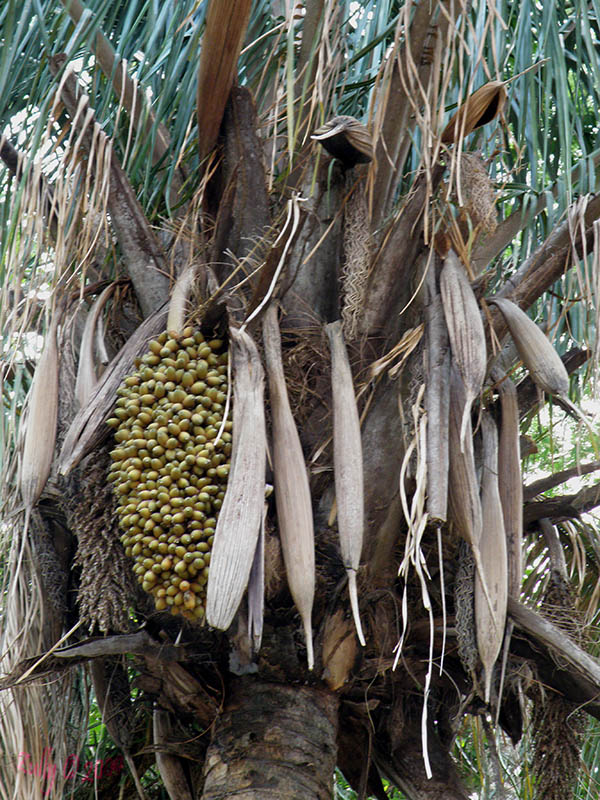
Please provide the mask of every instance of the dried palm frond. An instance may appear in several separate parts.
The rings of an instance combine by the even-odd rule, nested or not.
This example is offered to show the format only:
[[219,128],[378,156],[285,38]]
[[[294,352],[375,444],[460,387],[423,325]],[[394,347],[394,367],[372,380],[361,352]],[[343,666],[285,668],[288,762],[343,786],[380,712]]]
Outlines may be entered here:
[[506,541],[502,508],[498,486],[498,436],[495,424],[490,414],[483,412],[481,423],[483,442],[483,457],[481,491],[482,519],[482,534],[480,544],[482,575],[487,584],[492,603],[491,608],[487,601],[479,573],[475,577],[475,615],[478,651],[484,668],[485,682],[485,702],[490,703],[491,683],[494,666],[502,645],[506,620],[508,575],[507,566]]
[[330,155],[340,160],[346,167],[350,168],[360,163],[369,163],[373,158],[373,144],[369,129],[353,117],[345,115],[340,115],[331,119],[314,131],[310,138],[320,142]]
[[256,549],[263,511],[266,457],[266,437],[263,394],[263,371],[256,345],[247,333],[230,328],[232,346],[234,374],[233,442],[231,465],[227,488],[216,526],[208,580],[206,618],[209,625],[222,630],[229,628],[246,589]]
[[315,582],[315,562],[313,520],[310,489],[301,443],[290,407],[282,364],[280,335],[276,308],[272,305],[267,309],[263,322],[263,335],[270,396],[273,433],[273,459],[275,492],[280,536],[290,591],[303,623],[307,648],[308,667],[312,670],[314,663],[311,619]]
[[440,286],[443,308],[449,335],[454,363],[462,379],[466,392],[466,398],[460,432],[460,447],[464,448],[472,403],[481,390],[486,370],[486,349],[484,328],[478,304],[465,271],[454,252],[451,249],[445,259],[440,278]]
[[507,92],[503,81],[490,81],[477,90],[462,104],[451,118],[441,134],[441,141],[446,144],[450,144],[466,136],[476,129],[491,121],[502,112],[507,99]]
[[359,642],[364,646],[365,642],[359,615],[356,574],[359,567],[363,541],[364,517],[364,489],[363,466],[360,424],[348,355],[344,341],[341,320],[325,325],[329,342],[332,361],[331,377],[333,401],[333,416],[334,470],[340,547],[344,566],[347,572],[350,599]]

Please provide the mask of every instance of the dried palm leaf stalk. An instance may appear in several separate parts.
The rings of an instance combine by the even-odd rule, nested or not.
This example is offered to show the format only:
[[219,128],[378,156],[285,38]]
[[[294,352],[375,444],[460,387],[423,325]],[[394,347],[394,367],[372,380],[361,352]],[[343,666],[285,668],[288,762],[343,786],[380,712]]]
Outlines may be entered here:
[[222,630],[228,629],[237,610],[247,585],[257,543],[263,511],[266,457],[266,436],[263,397],[263,370],[256,346],[248,334],[231,327],[230,334],[232,344],[234,375],[233,443],[231,465],[227,489],[216,525],[208,582],[206,616],[209,625]]
[[209,154],[216,142],[226,105],[235,77],[239,54],[242,47],[250,16],[252,5],[251,0],[213,0],[209,3],[198,74],[197,102],[199,156],[201,160]]
[[98,323],[104,307],[115,286],[112,282],[102,292],[95,301],[87,315],[81,342],[75,387],[75,396],[80,408],[86,405],[97,383],[97,376],[95,367],[94,348]]
[[188,265],[183,271],[176,281],[170,296],[167,323],[167,331],[169,335],[175,338],[179,337],[182,333],[185,324],[186,306],[193,286],[197,271],[196,265]]
[[344,566],[347,572],[351,605],[359,641],[364,647],[365,641],[359,615],[356,575],[359,566],[363,540],[364,512],[364,486],[362,450],[360,424],[349,360],[343,336],[341,320],[325,325],[330,347],[332,361],[333,431],[335,484],[340,547]]
[[446,126],[441,135],[441,141],[446,144],[451,144],[465,137],[477,128],[482,126],[491,121],[502,111],[507,99],[507,94],[504,82],[500,81],[492,81],[485,84],[477,90],[459,107]]
[[482,533],[482,510],[474,458],[472,435],[470,418],[467,422],[467,435],[464,450],[461,449],[460,436],[460,428],[463,409],[466,403],[466,392],[461,378],[456,369],[452,367],[450,379],[449,448],[449,471],[448,504],[449,516],[458,535],[470,544],[478,573],[491,608],[492,603],[482,571],[480,551],[480,544]]
[[466,391],[466,399],[460,431],[460,441],[461,451],[465,446],[465,440],[472,403],[481,390],[486,370],[486,357],[485,334],[478,304],[466,274],[454,252],[450,250],[445,260],[440,279],[440,285],[443,308],[449,335],[454,362],[462,380]]
[[360,163],[369,163],[373,158],[373,145],[371,135],[367,127],[351,116],[341,115],[333,118],[317,129],[310,137],[314,140],[319,141],[326,151],[343,163],[345,167],[350,168]]
[[291,594],[302,620],[306,639],[308,666],[312,670],[314,663],[311,619],[315,585],[315,564],[313,518],[308,475],[300,440],[289,402],[282,362],[280,333],[275,305],[270,305],[263,320],[263,335],[272,416],[274,484],[280,535],[287,576]]
[[503,513],[507,550],[508,578],[508,595],[519,599],[523,574],[523,488],[521,472],[519,434],[519,412],[516,387],[510,378],[495,370],[491,375],[497,383],[502,413],[498,455],[498,485]]
[[481,423],[483,442],[483,456],[481,497],[483,526],[480,547],[482,570],[491,596],[492,604],[491,609],[487,601],[479,573],[475,577],[475,615],[478,651],[484,668],[485,684],[485,702],[490,703],[491,682],[494,666],[502,645],[506,621],[508,579],[506,541],[502,508],[498,486],[498,435],[494,421],[488,413],[483,413]]
[[427,510],[429,522],[439,525],[446,522],[447,516],[448,488],[448,468],[449,462],[448,443],[449,395],[448,388],[450,377],[450,349],[447,328],[445,323],[441,299],[435,284],[435,258],[429,266],[427,278],[428,300],[425,311],[426,353],[427,363],[423,370],[427,377],[425,395],[425,404],[427,415]]
[[181,760],[177,757],[165,751],[164,746],[169,743],[171,736],[170,716],[168,711],[155,707],[153,711],[153,737],[156,748],[155,754],[157,767],[165,788],[171,800],[193,800],[188,781]]
[[522,309],[508,299],[493,297],[488,300],[499,308],[506,322],[520,357],[535,383],[544,391],[559,398],[588,428],[592,436],[592,443],[596,442],[596,433],[588,420],[578,407],[568,398],[569,378],[568,373],[560,357],[544,333]]

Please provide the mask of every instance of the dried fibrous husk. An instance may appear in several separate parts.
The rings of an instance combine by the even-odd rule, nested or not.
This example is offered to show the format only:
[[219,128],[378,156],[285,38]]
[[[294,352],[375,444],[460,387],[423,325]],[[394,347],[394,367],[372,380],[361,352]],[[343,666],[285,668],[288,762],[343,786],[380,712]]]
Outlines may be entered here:
[[466,399],[460,433],[461,450],[465,445],[465,440],[472,403],[481,390],[485,376],[487,357],[483,324],[478,304],[466,274],[455,253],[451,249],[445,259],[440,278],[440,287],[444,312],[449,335],[454,363],[462,379],[466,392]]
[[501,375],[498,370],[491,374],[497,382],[502,414],[498,454],[498,484],[503,514],[507,548],[508,580],[508,595],[519,599],[523,572],[523,487],[521,471],[519,435],[519,412],[516,387],[509,377]]
[[342,282],[343,296],[342,319],[344,335],[348,340],[356,339],[361,331],[361,322],[365,305],[365,297],[371,260],[371,237],[369,213],[365,188],[365,180],[360,180],[344,206],[344,265],[342,271]]
[[425,312],[425,330],[427,363],[423,372],[427,376],[425,394],[425,404],[427,415],[427,511],[429,521],[434,524],[444,524],[447,518],[449,447],[448,439],[450,360],[450,347],[440,294],[435,287],[435,259],[429,267],[427,279],[428,300]]
[[266,456],[266,437],[263,391],[263,370],[256,346],[247,333],[231,327],[230,336],[232,344],[234,380],[233,436],[231,465],[227,488],[216,526],[208,581],[206,617],[209,626],[223,630],[229,628],[247,586],[255,552],[262,518],[264,497]]
[[273,453],[274,483],[280,536],[290,591],[303,623],[306,640],[309,670],[314,666],[311,618],[315,587],[315,564],[313,518],[309,480],[300,440],[289,402],[282,362],[280,335],[276,308],[272,305],[267,309],[263,322],[263,336],[269,387],[273,435]]
[[169,743],[172,735],[169,712],[165,710],[155,707],[153,711],[153,738],[156,749],[155,754],[157,768],[165,788],[171,800],[194,800],[180,758],[165,751],[164,746]]
[[507,556],[503,514],[498,487],[498,435],[494,421],[488,413],[483,413],[481,423],[483,442],[483,458],[481,492],[482,518],[483,525],[480,546],[482,571],[491,597],[492,607],[488,604],[479,574],[475,575],[475,615],[478,651],[484,668],[485,682],[485,701],[489,704],[493,669],[502,645],[506,621],[508,576],[507,575]]
[[496,198],[496,191],[480,156],[472,153],[462,153],[459,160],[460,168],[460,196],[463,204],[462,209],[470,219],[473,227],[485,234],[491,234],[497,229]]
[[586,417],[568,396],[569,386],[569,378],[568,373],[560,357],[544,333],[528,315],[514,303],[506,298],[491,297],[488,301],[498,306],[505,320],[518,352],[533,381],[543,390],[549,394],[557,396],[589,429],[594,443],[596,434]]
[[341,320],[325,325],[329,342],[332,362],[333,432],[335,482],[339,538],[342,558],[348,577],[350,600],[359,641],[364,647],[365,641],[359,615],[356,577],[362,549],[364,521],[364,489],[363,466],[360,424],[349,360],[343,336]]
[[310,137],[314,140],[319,141],[326,150],[334,157],[339,159],[347,167],[352,167],[359,163],[369,163],[373,158],[373,144],[371,135],[367,127],[351,116],[341,115],[332,118],[316,130]]
[[471,422],[467,419],[467,434],[463,451],[460,440],[460,427],[466,400],[466,392],[458,371],[453,366],[450,377],[449,449],[448,513],[456,533],[471,545],[476,566],[491,608],[492,602],[487,589],[487,583],[482,573],[480,550],[480,544],[482,533],[482,509],[474,457]]
[[441,142],[450,144],[469,134],[474,130],[493,120],[502,111],[507,99],[507,94],[504,82],[500,81],[492,81],[485,84],[477,90],[462,104],[451,118],[441,135]]
[[183,271],[176,281],[170,296],[167,323],[167,331],[171,337],[177,338],[180,336],[185,325],[186,307],[191,291],[193,287],[197,271],[196,265],[189,265]]
[[77,533],[77,548],[75,563],[82,569],[77,595],[80,617],[90,632],[97,630],[105,634],[111,632],[125,632],[130,630],[129,608],[134,604],[135,582],[130,563],[121,544],[118,517],[115,513],[112,485],[106,480],[111,458],[103,448],[86,459],[71,480],[66,494],[69,528]]
[[357,650],[356,639],[353,633],[353,625],[340,608],[332,616],[327,618],[324,629],[322,653],[323,667],[322,678],[327,684],[331,691],[335,691],[343,686],[348,678],[354,664]]
[[107,301],[115,287],[115,283],[110,283],[102,292],[95,301],[87,315],[81,341],[75,387],[75,396],[80,408],[86,405],[97,383],[97,375],[95,366],[94,349],[96,338],[96,331],[101,314]]
[[56,339],[57,315],[55,315],[47,334],[44,348],[36,367],[28,398],[28,410],[19,480],[20,491],[28,516],[39,499],[50,475],[56,439],[57,426],[59,359]]

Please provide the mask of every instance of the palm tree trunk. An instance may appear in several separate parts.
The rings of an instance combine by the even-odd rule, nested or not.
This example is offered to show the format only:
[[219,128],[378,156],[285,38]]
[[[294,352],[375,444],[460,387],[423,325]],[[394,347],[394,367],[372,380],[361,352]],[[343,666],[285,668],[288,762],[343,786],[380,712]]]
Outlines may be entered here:
[[212,741],[207,753],[205,765],[205,779],[202,800],[221,800],[231,797],[243,800],[330,800],[336,759],[337,714],[338,700],[335,695],[319,689],[270,683],[247,677],[234,679],[228,694],[228,704],[216,722]]

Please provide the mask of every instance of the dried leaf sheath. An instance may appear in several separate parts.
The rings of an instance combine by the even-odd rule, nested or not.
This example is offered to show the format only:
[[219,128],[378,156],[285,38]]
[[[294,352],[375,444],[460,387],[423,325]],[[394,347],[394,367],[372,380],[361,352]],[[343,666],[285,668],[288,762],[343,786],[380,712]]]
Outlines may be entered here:
[[493,377],[497,380],[502,414],[498,454],[498,484],[505,528],[507,551],[508,581],[508,594],[518,600],[523,576],[523,488],[521,471],[519,437],[519,413],[516,388],[512,380],[495,370]]
[[364,487],[362,449],[360,425],[350,365],[343,337],[341,320],[325,325],[330,346],[332,362],[333,432],[334,454],[334,469],[339,536],[342,559],[348,575],[350,599],[359,641],[365,645],[359,614],[356,581],[356,573],[359,566],[363,540],[364,510]]
[[429,265],[428,280],[428,302],[425,314],[427,364],[425,370],[427,377],[425,400],[427,415],[427,508],[429,520],[433,523],[445,523],[447,518],[448,484],[448,468],[449,464],[448,441],[450,360],[450,346],[440,296],[435,287],[435,260]]
[[276,309],[272,304],[266,311],[263,323],[263,336],[269,387],[273,432],[274,483],[280,536],[290,591],[303,623],[306,639],[309,670],[313,668],[314,663],[311,619],[315,585],[315,564],[313,518],[309,482],[300,440],[289,403],[282,364],[280,336]]
[[485,681],[485,701],[489,704],[493,669],[501,648],[505,629],[507,606],[507,557],[503,515],[498,486],[498,435],[494,421],[489,414],[484,413],[481,422],[483,441],[483,462],[481,496],[483,526],[480,547],[482,568],[492,601],[492,607],[487,603],[479,573],[475,577],[475,591],[474,595],[477,642],[480,657],[484,667]]
[[230,333],[232,344],[234,375],[233,439],[231,465],[227,489],[216,527],[208,583],[206,618],[209,625],[224,630],[230,626],[246,588],[256,548],[263,510],[266,454],[266,436],[263,399],[263,371],[256,345],[247,333],[231,328]]
[[454,252],[451,249],[444,262],[444,266],[440,278],[440,287],[444,312],[450,340],[453,358],[466,390],[466,399],[460,431],[461,450],[465,445],[465,438],[467,434],[467,422],[473,401],[481,391],[486,370],[486,357],[485,335],[479,307],[465,271]]

